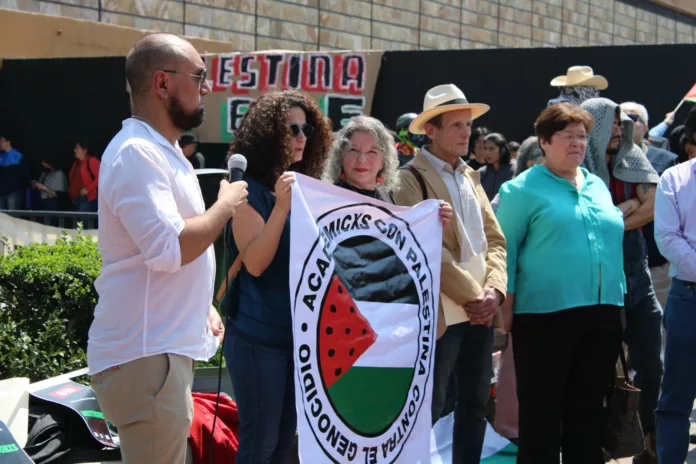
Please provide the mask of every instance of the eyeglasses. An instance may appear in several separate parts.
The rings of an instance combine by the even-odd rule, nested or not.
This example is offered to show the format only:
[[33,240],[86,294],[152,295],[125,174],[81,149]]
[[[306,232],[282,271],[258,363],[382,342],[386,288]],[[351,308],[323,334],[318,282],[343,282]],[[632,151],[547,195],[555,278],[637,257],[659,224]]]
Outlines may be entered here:
[[562,141],[567,144],[569,144],[576,140],[580,143],[582,144],[586,144],[587,142],[587,135],[585,134],[580,134],[576,135],[568,133],[559,133],[558,135],[561,140]]
[[641,116],[637,114],[627,114],[628,117],[634,122],[638,122],[645,123],[645,121],[643,121]]
[[207,69],[202,71],[200,74],[194,74],[184,73],[173,70],[164,69],[161,71],[171,74],[187,75],[188,76],[193,77],[199,80],[198,84],[200,89],[203,85],[203,83],[207,82]]
[[353,158],[356,160],[363,156],[367,159],[371,161],[378,160],[382,155],[382,151],[372,148],[366,152],[363,152],[356,147],[350,146],[347,151],[345,155],[347,157]]
[[305,124],[301,125],[294,123],[289,125],[291,133],[294,138],[298,137],[302,132],[306,138],[311,138],[314,133],[315,129],[313,125],[309,124]]

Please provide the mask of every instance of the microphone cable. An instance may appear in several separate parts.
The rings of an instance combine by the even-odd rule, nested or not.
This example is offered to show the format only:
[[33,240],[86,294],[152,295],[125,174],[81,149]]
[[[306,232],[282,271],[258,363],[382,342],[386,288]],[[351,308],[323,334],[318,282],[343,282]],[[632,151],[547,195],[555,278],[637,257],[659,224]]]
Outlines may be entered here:
[[[218,382],[213,422],[211,430],[210,445],[210,456],[209,463],[213,464],[214,442],[214,433],[218,417],[219,405],[221,392],[222,376],[222,366],[224,358],[225,342],[226,344],[231,310],[230,305],[237,304],[233,300],[226,307],[224,313],[223,339],[220,345],[220,358],[218,368]],[[223,251],[222,255],[223,267],[225,273],[224,280],[225,290],[217,303],[222,309],[223,302],[232,297],[229,286],[230,278],[228,240],[228,233],[230,239],[234,240],[232,233],[232,222],[233,218],[229,218],[223,231],[223,237],[222,241]],[[242,176],[236,179],[237,175],[246,171],[247,161],[243,155],[239,154],[235,154],[230,157],[227,163],[229,174],[228,182],[233,182],[236,180],[241,180]],[[239,268],[233,277],[233,281],[237,276]],[[219,308],[216,308],[219,315]],[[237,253],[242,253],[239,249]]]
[[[224,348],[227,337],[229,322],[229,311],[225,311],[225,317],[223,339],[220,345],[220,358],[218,366],[218,381],[215,406],[214,411],[214,417],[210,435],[209,458],[209,464],[213,464],[214,445],[215,441],[214,437],[214,433],[217,421],[220,397],[221,393],[222,373],[222,368],[224,357]],[[224,280],[225,284],[225,290],[224,295],[218,303],[222,307],[222,301],[229,297],[229,266],[227,242],[228,229],[231,235],[231,223],[232,219],[230,219],[223,230],[223,254],[222,252],[223,267],[225,274]]]

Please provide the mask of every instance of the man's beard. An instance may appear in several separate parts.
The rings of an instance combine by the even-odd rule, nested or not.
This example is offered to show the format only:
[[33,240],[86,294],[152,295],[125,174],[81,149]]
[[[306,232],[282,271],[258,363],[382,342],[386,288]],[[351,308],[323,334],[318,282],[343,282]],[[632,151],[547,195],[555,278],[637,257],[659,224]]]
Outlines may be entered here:
[[618,146],[613,148],[609,147],[607,148],[606,153],[607,154],[611,155],[615,155],[619,153],[620,147]]
[[199,105],[193,112],[187,113],[183,108],[179,101],[176,97],[172,96],[170,99],[169,111],[169,115],[174,125],[183,132],[185,132],[198,127],[203,123],[204,117],[204,109],[203,105]]

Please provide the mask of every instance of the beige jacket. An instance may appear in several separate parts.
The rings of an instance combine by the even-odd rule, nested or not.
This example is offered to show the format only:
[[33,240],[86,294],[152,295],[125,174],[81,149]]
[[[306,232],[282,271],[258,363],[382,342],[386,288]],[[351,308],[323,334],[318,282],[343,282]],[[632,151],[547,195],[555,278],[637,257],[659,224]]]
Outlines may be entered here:
[[[456,309],[462,311],[465,304],[479,297],[483,289],[470,273],[460,267],[458,262],[461,255],[459,240],[459,230],[456,223],[457,219],[456,214],[451,223],[444,229],[441,268],[441,293],[447,296],[454,303],[460,307]],[[486,259],[486,276],[484,286],[492,287],[505,295],[507,290],[506,249],[504,236],[480,182],[479,172],[467,167],[463,173],[471,183],[479,200],[488,247]],[[450,194],[441,176],[423,155],[419,152],[409,164],[416,168],[423,178],[429,199],[441,199],[453,205]],[[400,189],[393,194],[396,205],[412,206],[422,201],[422,192],[419,182],[409,170],[402,168],[399,172],[401,182]],[[441,296],[438,317],[437,338],[441,337],[446,329],[442,298]],[[502,326],[502,315],[499,311],[495,319],[496,328]]]

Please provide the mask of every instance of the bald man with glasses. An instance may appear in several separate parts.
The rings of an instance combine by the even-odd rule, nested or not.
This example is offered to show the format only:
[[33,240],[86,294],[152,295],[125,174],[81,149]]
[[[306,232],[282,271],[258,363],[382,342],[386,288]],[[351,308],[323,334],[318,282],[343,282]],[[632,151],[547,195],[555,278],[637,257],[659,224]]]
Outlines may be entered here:
[[193,416],[191,390],[195,360],[208,360],[215,352],[225,330],[217,312],[212,306],[215,260],[212,244],[227,222],[246,201],[246,182],[221,182],[218,201],[206,211],[200,188],[193,169],[177,142],[184,132],[199,126],[205,117],[202,98],[210,92],[203,60],[190,43],[176,36],[158,33],[147,36],[137,42],[126,58],[126,75],[130,88],[133,116],[123,122],[123,128],[112,140],[103,155],[99,178],[99,246],[102,257],[102,271],[95,284],[99,299],[89,334],[87,356],[93,388],[106,419],[118,428],[123,463],[178,464],[185,462],[187,439]]

